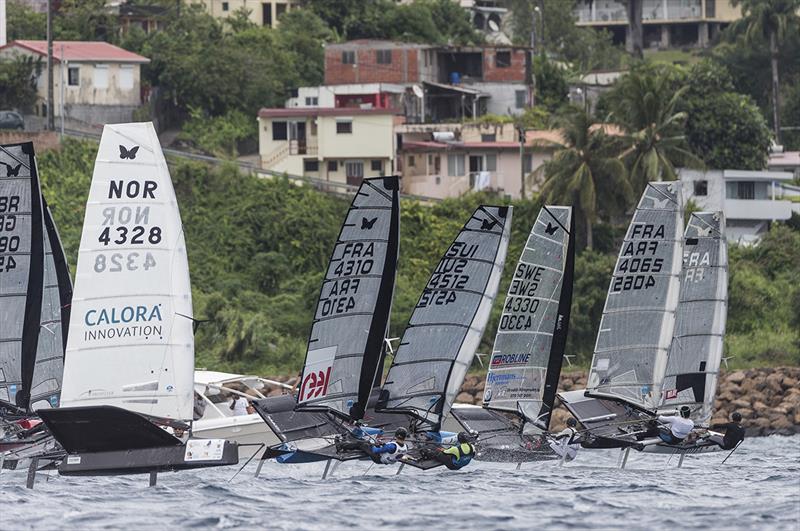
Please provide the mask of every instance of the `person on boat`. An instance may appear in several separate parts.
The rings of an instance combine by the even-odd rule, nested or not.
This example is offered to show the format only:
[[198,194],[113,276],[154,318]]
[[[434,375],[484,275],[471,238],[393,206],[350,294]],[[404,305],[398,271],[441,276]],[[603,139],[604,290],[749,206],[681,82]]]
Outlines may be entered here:
[[555,453],[561,457],[566,461],[570,461],[576,458],[580,446],[576,419],[571,417],[566,421],[567,427],[553,437],[549,444]]
[[742,417],[740,413],[734,412],[731,416],[731,422],[712,426],[711,429],[725,429],[724,436],[716,435],[712,435],[709,439],[717,444],[724,450],[732,450],[745,439],[745,429],[741,424]]
[[193,408],[193,420],[198,420],[202,418],[204,414],[206,406],[205,400],[200,394],[195,391],[194,393]]
[[438,447],[433,450],[427,449],[423,449],[421,455],[428,459],[432,459],[441,463],[450,470],[458,470],[470,463],[476,452],[474,445],[472,444],[470,436],[465,432],[460,432],[457,436],[458,444],[450,446],[446,448]]
[[246,397],[239,395],[234,394],[232,397],[232,401],[230,407],[233,412],[233,416],[239,416],[248,415],[251,411],[252,406],[250,406],[248,401]]
[[658,416],[657,419],[663,426],[659,431],[658,437],[665,443],[674,445],[681,444],[694,428],[694,422],[690,419],[691,409],[685,405],[679,409],[679,416]]
[[408,452],[408,448],[405,442],[408,434],[407,429],[400,427],[396,429],[394,436],[394,441],[385,444],[375,445],[368,441],[356,441],[341,443],[336,443],[337,451],[360,450],[367,454],[374,463],[379,464],[393,464],[402,458],[402,456]]

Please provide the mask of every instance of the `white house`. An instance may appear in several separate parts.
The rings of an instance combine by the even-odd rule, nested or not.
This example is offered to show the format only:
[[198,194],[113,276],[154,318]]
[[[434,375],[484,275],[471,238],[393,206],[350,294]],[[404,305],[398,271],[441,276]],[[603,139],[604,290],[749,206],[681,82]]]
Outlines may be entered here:
[[793,210],[800,213],[800,203],[795,203],[785,198],[783,185],[792,181],[793,175],[787,172],[730,170],[711,170],[705,171],[686,169],[680,169],[684,201],[692,200],[702,210],[723,211],[727,221],[726,230],[728,240],[747,244],[756,242],[764,232],[768,230],[771,221],[784,221],[790,218]]
[[[54,116],[61,116],[62,108],[66,117],[93,124],[131,121],[133,112],[142,104],[141,65],[149,63],[149,59],[105,42],[71,41],[53,41],[54,78]],[[46,67],[47,41],[15,40],[0,48],[0,60],[11,59],[17,56],[33,56],[42,60],[42,70],[37,80],[38,99],[35,112],[42,116],[46,116],[47,88],[47,71]]]

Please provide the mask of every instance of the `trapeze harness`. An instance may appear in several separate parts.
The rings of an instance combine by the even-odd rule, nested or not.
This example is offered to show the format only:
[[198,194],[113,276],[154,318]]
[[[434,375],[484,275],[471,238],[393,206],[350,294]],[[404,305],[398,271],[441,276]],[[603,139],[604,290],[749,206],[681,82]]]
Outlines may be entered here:
[[407,445],[404,442],[401,446],[396,440],[393,443],[395,447],[393,451],[389,452],[381,453],[380,458],[381,463],[386,464],[392,464],[396,462],[401,456],[407,453],[408,449]]

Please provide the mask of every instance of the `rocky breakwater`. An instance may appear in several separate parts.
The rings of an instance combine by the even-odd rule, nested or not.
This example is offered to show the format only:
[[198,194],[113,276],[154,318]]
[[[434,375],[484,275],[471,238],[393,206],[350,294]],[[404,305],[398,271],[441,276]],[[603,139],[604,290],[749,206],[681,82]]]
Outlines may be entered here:
[[[778,367],[774,368],[760,368],[732,371],[723,371],[720,376],[712,424],[724,423],[735,410],[743,416],[743,424],[747,430],[748,436],[759,436],[773,434],[787,435],[800,432],[800,367]],[[481,405],[486,377],[481,375],[468,375],[455,401]],[[567,391],[585,388],[587,375],[584,371],[562,372],[559,386],[559,390]],[[561,405],[554,410],[550,430],[558,430],[562,429],[569,414]]]

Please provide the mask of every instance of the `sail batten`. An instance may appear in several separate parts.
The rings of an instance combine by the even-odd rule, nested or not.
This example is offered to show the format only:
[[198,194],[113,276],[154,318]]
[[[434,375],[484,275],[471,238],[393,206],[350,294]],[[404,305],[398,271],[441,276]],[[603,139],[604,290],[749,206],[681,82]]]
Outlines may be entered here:
[[[150,416],[184,420],[192,419],[194,356],[192,305],[187,255],[178,206],[168,169],[152,123],[106,124],[102,135],[88,199],[80,247],[66,354],[62,400],[63,407],[113,405]],[[145,390],[140,387],[141,382],[152,382]]]
[[438,429],[444,416],[448,413],[481,340],[500,281],[508,244],[512,211],[511,207],[481,206],[471,216],[435,268],[412,314],[384,383],[376,409],[380,411],[407,413],[432,429]]
[[360,419],[364,414],[373,386],[381,370],[395,281],[399,244],[399,181],[396,176],[364,179],[352,201],[333,250],[321,289],[311,329],[296,407],[298,411],[330,411],[342,417]]
[[571,234],[574,223],[571,207],[547,206],[542,209],[533,225],[516,267],[504,303],[500,322],[496,335],[484,391],[484,408],[520,413],[524,418],[544,430],[548,428],[563,358],[571,301],[571,288],[574,259],[574,243]]
[[655,182],[647,184],[627,231],[613,273],[597,338],[587,388],[587,394],[617,399],[648,410],[655,410],[659,405],[669,346],[672,340],[679,294],[683,239],[682,201],[678,184],[666,182]]

